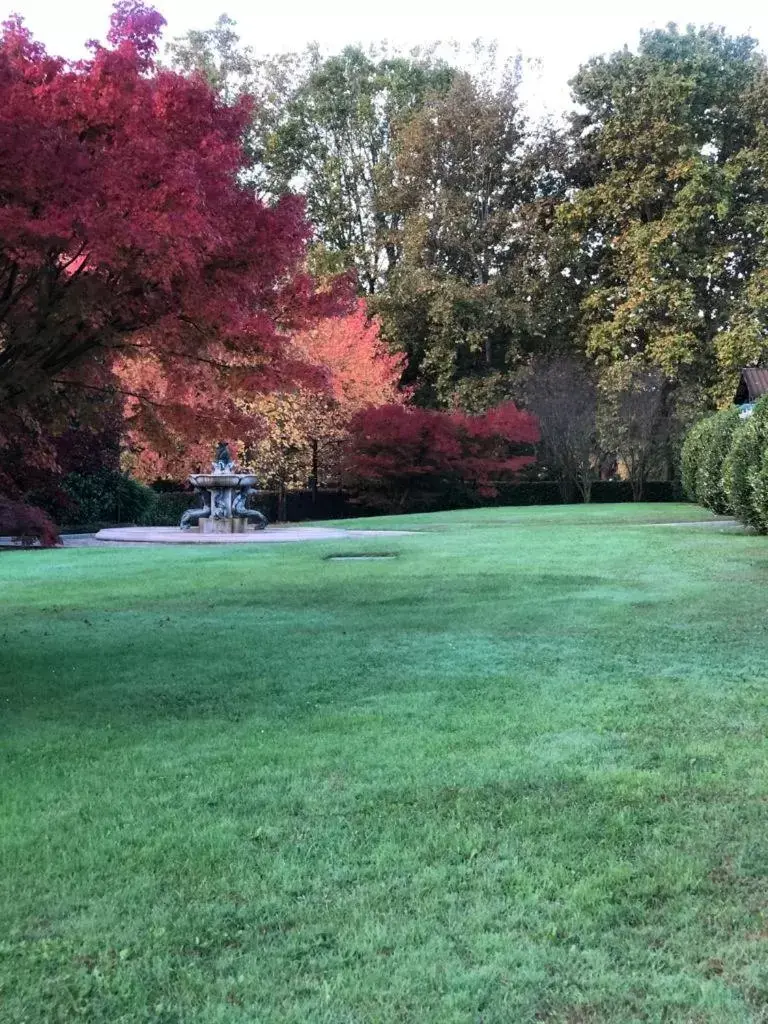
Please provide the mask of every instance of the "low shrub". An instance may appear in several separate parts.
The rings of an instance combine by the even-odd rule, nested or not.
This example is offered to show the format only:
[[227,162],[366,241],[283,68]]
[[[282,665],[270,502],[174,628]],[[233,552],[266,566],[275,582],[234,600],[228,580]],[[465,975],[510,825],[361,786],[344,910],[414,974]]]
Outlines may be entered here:
[[[388,513],[386,502],[379,508],[369,501],[363,505],[353,495],[340,490],[289,490],[285,496],[286,517],[289,522],[360,517]],[[445,495],[442,510],[484,506],[521,506],[562,504],[560,485],[557,481],[535,480],[499,484],[497,496],[478,500],[474,495],[469,501],[463,492]],[[191,492],[177,490],[155,493],[154,500],[140,520],[142,525],[163,526],[177,526],[184,510],[200,505],[199,497]],[[629,502],[633,500],[631,484],[626,481],[612,480],[593,482],[593,500],[600,503]],[[645,486],[645,500],[653,502],[680,501],[680,484],[668,481],[648,481]],[[249,501],[250,506],[263,512],[271,524],[278,521],[279,495],[273,491],[259,491]],[[418,502],[412,507],[406,505],[405,512],[418,511],[421,506]]]
[[[625,503],[637,500],[630,480],[597,480],[592,483],[591,499],[592,503]],[[681,500],[681,491],[680,484],[676,481],[652,481],[644,481],[642,500],[646,502],[675,502]]]
[[202,504],[199,496],[190,491],[177,491],[152,492],[152,500],[142,514],[139,521],[141,525],[156,526],[178,526],[183,512],[190,508],[197,507]]
[[100,522],[121,523],[140,522],[156,497],[152,490],[123,473],[110,470],[104,470],[93,474],[70,473],[63,479],[62,488],[73,504],[69,520],[72,524]]
[[493,504],[501,506],[520,506],[562,504],[562,492],[560,483],[556,481],[544,480],[531,480],[497,485],[498,494]]
[[52,547],[59,543],[59,535],[58,528],[43,510],[34,506],[0,497],[0,535],[8,535],[24,546],[31,546],[37,540],[42,547]]

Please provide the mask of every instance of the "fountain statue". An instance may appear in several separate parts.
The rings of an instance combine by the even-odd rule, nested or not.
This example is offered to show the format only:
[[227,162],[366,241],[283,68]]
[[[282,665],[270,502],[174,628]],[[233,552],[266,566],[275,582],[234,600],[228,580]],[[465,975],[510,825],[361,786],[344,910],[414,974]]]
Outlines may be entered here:
[[247,501],[250,494],[256,491],[257,478],[251,474],[238,472],[226,441],[217,445],[211,472],[190,475],[189,480],[202,502],[202,507],[188,509],[181,517],[180,528],[188,531],[196,520],[198,531],[202,533],[244,533],[251,523],[256,530],[263,530],[267,525],[267,519],[262,513],[247,507]]

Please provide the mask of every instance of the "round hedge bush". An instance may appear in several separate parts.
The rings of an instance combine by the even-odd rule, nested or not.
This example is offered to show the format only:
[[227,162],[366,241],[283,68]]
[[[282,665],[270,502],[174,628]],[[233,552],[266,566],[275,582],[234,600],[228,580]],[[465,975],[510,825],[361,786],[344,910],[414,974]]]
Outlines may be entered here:
[[704,454],[707,419],[702,419],[693,425],[687,432],[681,451],[681,471],[682,483],[685,494],[693,501],[699,502],[698,485],[698,478],[699,468]]
[[761,533],[768,533],[768,462],[765,457],[768,450],[768,394],[756,402],[752,415],[741,421],[733,436],[733,440],[724,468],[725,486],[731,509],[739,520]]
[[724,465],[730,451],[735,434],[741,423],[739,411],[735,406],[717,413],[707,419],[704,436],[705,444],[697,475],[697,488],[700,504],[717,514],[726,514],[733,511],[726,491],[724,479]]
[[717,514],[724,514],[732,511],[724,480],[724,465],[730,451],[734,436],[741,423],[738,408],[732,407],[704,418],[692,427],[685,439],[682,452],[682,473],[684,490],[693,500]]

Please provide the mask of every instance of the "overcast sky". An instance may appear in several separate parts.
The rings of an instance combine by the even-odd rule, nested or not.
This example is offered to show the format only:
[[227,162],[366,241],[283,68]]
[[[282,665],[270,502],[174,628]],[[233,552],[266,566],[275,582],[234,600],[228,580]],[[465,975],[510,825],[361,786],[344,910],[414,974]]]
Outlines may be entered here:
[[[492,0],[480,4],[454,0],[386,0],[378,5],[362,5],[351,0],[293,0],[283,5],[246,0],[158,0],[156,5],[167,19],[166,40],[192,29],[211,27],[219,13],[225,12],[237,21],[242,40],[262,53],[299,49],[314,40],[325,50],[335,51],[352,42],[368,43],[388,39],[391,43],[406,46],[451,39],[468,44],[475,39],[498,40],[500,53],[507,55],[521,54],[538,61],[538,69],[528,68],[523,79],[523,95],[532,114],[559,113],[568,105],[568,80],[589,56],[636,44],[641,28],[659,26],[669,23],[724,24],[731,33],[751,32],[768,49],[768,12],[762,3],[731,0],[726,4],[719,0],[648,0],[644,3],[548,0],[546,16],[529,13],[536,3]],[[21,12],[35,35],[53,53],[68,57],[81,56],[85,39],[104,38],[112,0],[0,0],[2,13]],[[276,7],[291,13],[269,13]]]

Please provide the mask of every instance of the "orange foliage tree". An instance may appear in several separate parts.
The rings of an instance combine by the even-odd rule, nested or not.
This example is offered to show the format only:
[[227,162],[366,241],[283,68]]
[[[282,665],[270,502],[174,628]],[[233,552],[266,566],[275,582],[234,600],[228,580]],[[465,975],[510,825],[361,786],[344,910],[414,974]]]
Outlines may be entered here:
[[325,319],[293,339],[293,354],[298,360],[317,368],[321,381],[314,385],[304,383],[255,397],[247,406],[248,412],[260,419],[263,434],[251,437],[244,446],[244,458],[260,475],[263,485],[283,490],[287,487],[340,485],[343,448],[351,418],[363,409],[404,402],[409,396],[398,387],[403,367],[402,356],[390,354],[381,340],[377,321],[368,317],[364,301],[360,300],[354,310],[346,316]]

